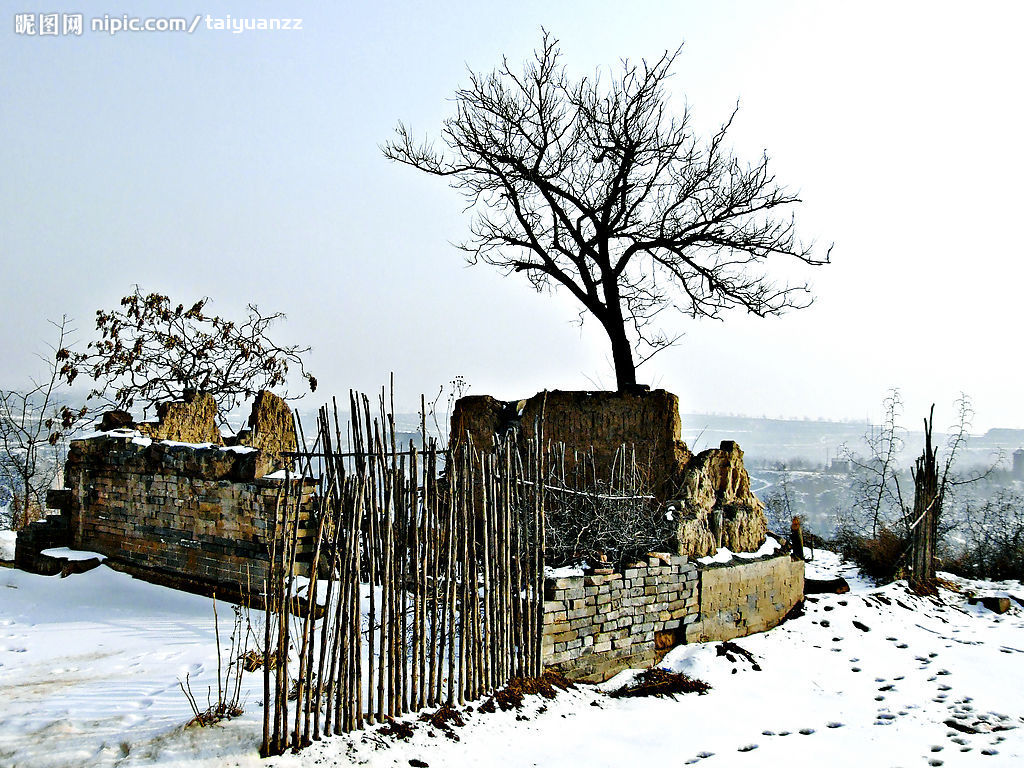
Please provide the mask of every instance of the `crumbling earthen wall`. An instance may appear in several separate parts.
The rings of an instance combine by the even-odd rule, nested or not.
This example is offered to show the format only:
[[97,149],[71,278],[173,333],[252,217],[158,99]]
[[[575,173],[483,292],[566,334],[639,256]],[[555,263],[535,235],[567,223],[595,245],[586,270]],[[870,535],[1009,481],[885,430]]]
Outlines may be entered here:
[[[468,432],[477,448],[491,446],[494,434],[503,435],[514,429],[522,441],[536,437],[538,423],[542,422],[544,442],[563,443],[571,451],[592,452],[597,469],[610,470],[618,452],[624,445],[635,450],[638,465],[649,468],[650,489],[661,498],[671,498],[682,481],[682,471],[692,455],[680,437],[681,429],[677,396],[664,390],[627,392],[553,391],[538,394],[526,400],[503,402],[486,395],[465,397],[457,401],[452,416],[451,441],[453,445],[463,441]],[[574,465],[571,453],[567,457],[566,471],[572,473]]]
[[694,557],[702,557],[714,554],[722,546],[734,552],[750,552],[758,550],[766,539],[767,527],[763,505],[750,490],[750,479],[743,463],[743,452],[735,442],[723,441],[719,449],[710,449],[702,452],[692,459],[685,469],[679,500],[676,505],[678,514],[677,537],[678,551]]
[[766,630],[777,625],[803,598],[803,562],[784,555],[753,561],[733,561],[725,565],[703,566],[677,555],[666,559],[653,558],[615,574],[548,579],[545,585],[544,624],[542,652],[544,666],[560,668],[569,678],[592,682],[604,681],[625,668],[646,666],[659,660],[671,648],[682,643],[726,640]]
[[135,427],[144,435],[159,440],[166,440],[190,443],[209,443],[222,446],[223,442],[217,422],[218,409],[213,396],[208,393],[200,393],[187,402],[171,402],[161,403],[157,408],[158,422],[142,422]]
[[[267,526],[272,526],[284,480],[263,477],[273,466],[272,458],[254,449],[170,445],[128,435],[111,434],[72,442],[64,475],[70,498],[71,547],[104,553],[112,562],[142,576],[188,588],[235,592],[258,591],[266,574],[268,559]],[[303,481],[304,507],[308,510],[315,483]]]

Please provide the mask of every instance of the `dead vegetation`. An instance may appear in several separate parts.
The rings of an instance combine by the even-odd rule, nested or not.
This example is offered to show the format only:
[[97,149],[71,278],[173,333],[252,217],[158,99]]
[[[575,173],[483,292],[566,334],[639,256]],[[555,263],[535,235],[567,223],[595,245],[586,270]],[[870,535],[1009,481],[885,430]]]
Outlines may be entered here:
[[613,698],[629,697],[668,696],[674,699],[676,694],[694,693],[703,694],[710,690],[711,686],[707,683],[698,679],[692,678],[682,673],[676,673],[656,668],[652,668],[644,671],[637,675],[631,682],[609,694]]
[[547,699],[553,699],[557,694],[557,690],[568,690],[576,686],[559,671],[550,669],[539,676],[526,678],[516,677],[509,681],[508,685],[496,692],[478,708],[481,712],[493,713],[496,707],[504,711],[521,708],[525,695],[539,695]]

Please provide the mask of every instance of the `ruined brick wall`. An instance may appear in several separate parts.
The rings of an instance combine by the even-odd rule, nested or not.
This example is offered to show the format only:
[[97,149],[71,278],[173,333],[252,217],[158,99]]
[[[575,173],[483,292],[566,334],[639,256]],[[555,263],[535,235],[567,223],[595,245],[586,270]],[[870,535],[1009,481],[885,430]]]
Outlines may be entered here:
[[[171,445],[116,433],[72,442],[65,470],[67,487],[71,494],[70,515],[72,547],[103,553],[114,564],[142,577],[184,588],[231,593],[260,590],[267,566],[267,524],[272,524],[282,481],[262,477],[271,466],[270,459],[258,451],[247,449]],[[309,480],[303,488],[306,509],[314,486]]]
[[698,569],[684,557],[672,556],[668,564],[652,557],[645,567],[626,568],[622,573],[552,579],[547,579],[544,609],[543,658],[545,666],[559,666],[570,678],[594,682],[605,680],[623,668],[651,665],[665,649],[682,641],[685,625],[698,619]]
[[623,669],[647,666],[659,660],[670,648],[682,643],[724,640],[766,630],[778,624],[803,597],[803,561],[794,561],[787,555],[750,562],[736,561],[720,566],[699,566],[678,555],[670,557],[669,564],[651,557],[644,567],[633,567],[616,574],[547,579],[545,587],[544,620],[542,651],[544,666],[558,667],[571,679],[593,682],[604,681]]
[[721,566],[707,566],[702,569],[700,581],[700,620],[686,627],[686,642],[703,642],[715,640],[726,640],[766,630],[778,624],[794,606],[803,600],[804,584],[804,563],[785,555],[752,562],[735,562]]

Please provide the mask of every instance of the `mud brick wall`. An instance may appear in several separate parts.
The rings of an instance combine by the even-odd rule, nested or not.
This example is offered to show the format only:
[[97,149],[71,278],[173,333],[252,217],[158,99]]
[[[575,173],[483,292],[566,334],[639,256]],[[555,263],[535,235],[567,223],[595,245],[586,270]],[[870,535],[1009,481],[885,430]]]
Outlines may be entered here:
[[[268,565],[267,528],[273,521],[283,481],[261,477],[272,465],[260,451],[170,444],[125,436],[105,436],[72,442],[65,469],[67,489],[71,492],[70,517],[72,547],[104,553],[113,565],[147,579],[185,588],[233,594],[248,591],[259,592]],[[304,505],[307,515],[314,483],[303,482]],[[302,541],[300,552],[309,548]]]
[[778,624],[794,606],[803,600],[804,584],[804,563],[786,555],[752,562],[735,562],[721,566],[707,566],[702,569],[700,581],[700,620],[686,627],[686,642],[703,642],[715,640],[726,640],[766,630]]
[[683,641],[685,625],[698,619],[698,568],[682,556],[672,556],[667,564],[658,558],[650,558],[645,567],[626,568],[622,573],[549,579],[546,583],[542,653],[545,666],[559,666],[570,678],[587,681],[603,681],[623,668],[649,665],[669,648]]
[[544,666],[560,668],[569,678],[593,683],[605,680],[625,668],[647,666],[659,660],[670,648],[683,643],[725,640],[765,630],[777,625],[803,597],[803,563],[786,555],[750,562],[736,561],[720,566],[698,566],[683,556],[672,556],[669,565],[657,558],[649,558],[645,566],[629,568],[618,574],[546,579],[542,651]]

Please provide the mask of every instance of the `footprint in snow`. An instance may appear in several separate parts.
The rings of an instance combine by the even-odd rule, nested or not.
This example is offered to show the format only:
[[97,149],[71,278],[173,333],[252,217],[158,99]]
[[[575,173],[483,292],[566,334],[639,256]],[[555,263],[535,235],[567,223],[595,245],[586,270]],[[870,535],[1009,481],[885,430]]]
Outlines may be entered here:
[[798,731],[802,735],[810,735],[814,733],[816,731],[812,728],[803,728]]
[[701,759],[712,757],[715,753],[707,751],[703,751],[698,753],[697,752],[697,757]]
[[931,752],[936,753],[941,751],[945,748],[941,745],[932,745],[930,749]]
[[933,758],[929,760],[929,766],[940,766],[944,765],[944,760]]
[[737,751],[742,752],[747,752],[752,751],[758,748],[758,744],[749,744],[739,747]]
[[833,729],[844,727],[844,723],[833,721],[826,724],[828,728]]

